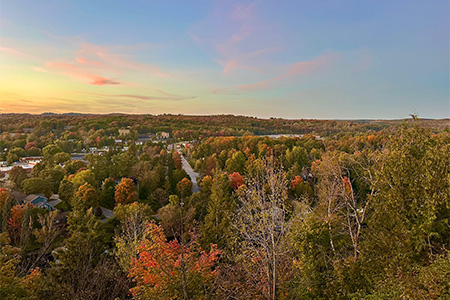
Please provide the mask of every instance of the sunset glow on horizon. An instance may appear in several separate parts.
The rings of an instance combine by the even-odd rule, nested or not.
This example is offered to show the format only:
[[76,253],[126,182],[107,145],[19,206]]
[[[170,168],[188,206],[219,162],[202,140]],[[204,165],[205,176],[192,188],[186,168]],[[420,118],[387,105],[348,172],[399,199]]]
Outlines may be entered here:
[[449,78],[449,3],[444,1],[172,1],[76,1],[19,1],[0,2],[0,113],[39,113],[48,112],[160,114],[234,114],[264,117],[307,118],[403,118],[414,112],[425,118],[450,118]]

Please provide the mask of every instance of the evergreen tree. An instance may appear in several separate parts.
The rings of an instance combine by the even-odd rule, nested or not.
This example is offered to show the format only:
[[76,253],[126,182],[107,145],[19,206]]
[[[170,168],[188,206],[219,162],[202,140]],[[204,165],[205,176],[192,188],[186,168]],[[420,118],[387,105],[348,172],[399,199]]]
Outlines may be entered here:
[[215,177],[211,189],[211,195],[208,204],[207,214],[206,214],[202,228],[202,245],[217,244],[219,249],[223,249],[227,246],[227,241],[230,230],[231,221],[235,207],[235,202],[231,194],[232,190],[227,173],[218,174]]

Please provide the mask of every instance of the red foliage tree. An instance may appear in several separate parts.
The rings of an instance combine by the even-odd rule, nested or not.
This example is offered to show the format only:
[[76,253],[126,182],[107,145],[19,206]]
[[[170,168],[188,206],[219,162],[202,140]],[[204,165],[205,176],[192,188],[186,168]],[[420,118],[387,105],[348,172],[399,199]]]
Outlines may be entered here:
[[37,149],[37,144],[34,142],[30,142],[26,143],[26,144],[24,148],[26,152],[27,151],[31,148],[36,147]]
[[180,155],[178,152],[174,151],[172,155],[172,158],[174,162],[176,168],[179,170],[182,168],[181,156]]
[[136,287],[131,290],[135,299],[203,299],[208,288],[213,282],[216,276],[216,272],[213,268],[221,252],[215,245],[211,245],[211,249],[208,253],[201,248],[197,241],[197,236],[192,233],[190,242],[187,244],[180,244],[177,240],[167,241],[161,226],[158,226],[153,222],[147,225],[146,235],[149,237],[144,240],[138,248],[139,258],[132,261],[132,267],[129,272],[129,276],[133,278],[136,282]]
[[229,175],[230,183],[231,187],[235,190],[236,190],[241,186],[244,184],[243,176],[239,173],[237,172],[233,172],[233,173]]

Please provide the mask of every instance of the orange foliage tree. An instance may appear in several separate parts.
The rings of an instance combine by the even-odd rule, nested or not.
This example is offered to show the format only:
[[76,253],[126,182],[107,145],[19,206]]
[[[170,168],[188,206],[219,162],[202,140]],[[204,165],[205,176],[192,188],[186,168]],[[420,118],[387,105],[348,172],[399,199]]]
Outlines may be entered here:
[[11,208],[11,216],[8,221],[8,230],[10,235],[12,239],[16,241],[19,239],[22,227],[23,220],[24,214],[26,210],[32,204],[22,204],[20,205],[16,205]]
[[98,197],[96,189],[91,185],[89,183],[85,183],[79,187],[77,192],[76,195],[77,196],[81,199],[86,206],[91,207],[96,207],[98,204]]
[[4,205],[9,195],[9,191],[3,188],[0,188],[0,209],[3,208]]
[[308,197],[313,197],[314,193],[311,186],[308,182],[303,180],[302,176],[297,175],[292,181],[291,179],[291,189],[295,196],[299,197],[303,195],[310,196]]
[[350,179],[346,176],[344,176],[342,180],[343,185],[344,187],[345,193],[347,196],[351,195],[353,191],[352,188],[350,181]]
[[182,179],[182,180],[178,182],[177,186],[177,190],[179,193],[181,198],[185,199],[184,198],[191,195],[192,193],[192,188],[193,184],[192,183],[189,179],[185,178]]
[[292,181],[291,179],[291,185],[293,190],[295,190],[302,182],[303,184],[303,180],[301,176],[297,175]]
[[168,241],[165,236],[161,227],[152,222],[147,225],[146,233],[147,237],[141,244],[138,249],[139,258],[132,261],[132,267],[129,272],[129,276],[133,278],[137,286],[131,289],[133,296],[137,299],[204,299],[213,290],[212,286],[216,275],[216,271],[214,267],[221,252],[216,245],[211,245],[211,249],[208,253],[202,249],[198,243],[196,234],[191,234],[191,240],[186,244],[180,243],[176,240]]
[[135,201],[136,195],[135,186],[133,180],[129,178],[122,178],[121,182],[117,185],[115,192],[115,199],[116,203],[125,204],[129,204]]

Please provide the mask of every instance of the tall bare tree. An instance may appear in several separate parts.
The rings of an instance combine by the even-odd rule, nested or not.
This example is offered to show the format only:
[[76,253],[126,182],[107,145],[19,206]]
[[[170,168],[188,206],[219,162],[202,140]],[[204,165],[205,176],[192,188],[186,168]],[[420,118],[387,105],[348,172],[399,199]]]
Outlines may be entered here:
[[[317,186],[318,206],[319,213],[323,218],[328,227],[330,239],[330,247],[335,255],[337,251],[335,244],[335,238],[344,236],[348,236],[351,243],[352,254],[354,259],[358,259],[360,251],[361,235],[366,219],[371,200],[375,193],[374,184],[375,178],[371,169],[371,165],[377,163],[373,155],[367,155],[351,156],[335,151],[325,153],[320,162],[315,167],[318,180]],[[368,190],[356,191],[353,187],[354,183],[352,177],[358,178]]]
[[256,287],[264,299],[277,299],[277,290],[286,272],[280,272],[286,268],[288,258],[284,238],[289,227],[287,203],[288,197],[286,175],[281,166],[278,166],[273,157],[261,160],[260,174],[249,179],[246,186],[239,196],[240,205],[235,218],[234,227],[242,241],[240,245],[242,251],[243,269],[249,275],[249,279]]

